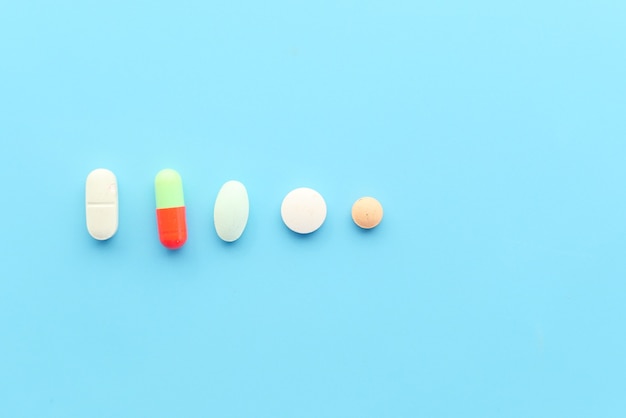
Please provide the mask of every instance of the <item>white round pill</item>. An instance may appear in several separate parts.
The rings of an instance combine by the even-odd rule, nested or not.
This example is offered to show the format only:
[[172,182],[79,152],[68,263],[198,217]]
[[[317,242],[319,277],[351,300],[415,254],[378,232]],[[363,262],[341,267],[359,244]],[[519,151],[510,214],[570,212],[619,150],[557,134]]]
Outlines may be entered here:
[[288,228],[297,233],[302,234],[306,234],[311,233],[319,229],[325,220],[327,211],[326,204],[322,196],[315,190],[308,188],[298,188],[288,193],[284,199],[281,206],[281,214],[283,221]]

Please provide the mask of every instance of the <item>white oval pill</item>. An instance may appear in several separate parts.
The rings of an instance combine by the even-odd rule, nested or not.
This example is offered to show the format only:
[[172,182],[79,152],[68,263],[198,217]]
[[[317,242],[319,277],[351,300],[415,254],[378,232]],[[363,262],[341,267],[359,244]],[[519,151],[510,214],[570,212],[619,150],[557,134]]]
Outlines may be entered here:
[[325,220],[327,212],[326,204],[322,196],[315,190],[308,188],[297,188],[286,195],[281,206],[281,214],[283,221],[288,228],[297,233],[304,234],[311,233],[319,229]]
[[88,231],[91,236],[98,240],[106,240],[112,237],[116,232],[118,228],[118,193],[116,176],[110,171],[106,169],[100,168],[92,171],[87,177],[86,184],[86,222]]
[[214,210],[214,223],[217,234],[221,239],[227,242],[232,242],[238,239],[243,233],[247,223],[249,214],[249,203],[247,191],[244,185],[238,181],[233,180],[227,182],[223,185],[218,193],[215,203]]

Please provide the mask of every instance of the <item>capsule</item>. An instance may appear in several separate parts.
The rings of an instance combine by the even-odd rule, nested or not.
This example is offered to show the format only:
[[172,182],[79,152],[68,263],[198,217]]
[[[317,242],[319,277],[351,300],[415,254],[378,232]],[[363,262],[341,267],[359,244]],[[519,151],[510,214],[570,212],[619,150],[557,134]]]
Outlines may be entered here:
[[106,240],[112,237],[116,232],[118,228],[118,193],[116,176],[109,170],[102,168],[91,171],[87,177],[85,190],[86,202],[86,218],[87,230],[92,237],[97,240]]
[[167,248],[172,250],[181,248],[185,243],[187,239],[187,234],[185,208],[182,181],[181,177],[178,172],[172,169],[165,169],[156,174],[155,181],[156,213],[160,243]]

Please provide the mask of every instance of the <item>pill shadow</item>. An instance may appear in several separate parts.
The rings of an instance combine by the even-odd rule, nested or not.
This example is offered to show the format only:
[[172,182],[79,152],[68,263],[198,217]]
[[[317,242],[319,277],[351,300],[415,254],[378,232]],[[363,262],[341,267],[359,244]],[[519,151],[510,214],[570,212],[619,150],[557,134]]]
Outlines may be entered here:
[[368,229],[362,228],[355,224],[354,223],[353,228],[353,229],[357,230],[357,234],[365,236],[371,236],[379,234],[380,225],[377,226],[373,228]]
[[93,248],[96,248],[100,250],[109,249],[114,245],[115,235],[114,236],[106,240],[99,240],[92,238],[94,237],[89,237],[89,239]]
[[353,221],[352,217],[350,216],[350,221],[353,230],[357,235],[362,236],[367,236],[371,237],[382,234],[381,229],[383,230],[385,229],[384,225],[385,225],[384,219],[377,225],[372,228],[366,229],[368,228],[361,228],[357,223]]
[[231,250],[235,248],[247,246],[246,245],[247,240],[244,233],[243,235],[233,241],[225,241],[218,237],[214,238],[219,242],[219,246],[222,248],[226,249]]
[[176,259],[182,258],[185,253],[185,250],[186,244],[179,248],[174,250],[166,248],[162,246],[161,247],[162,251],[165,252],[167,258]]
[[314,242],[322,238],[325,234],[326,229],[324,224],[317,230],[307,234],[302,234],[295,232],[290,229],[283,223],[283,229],[289,237],[289,239],[295,242],[302,242],[300,243],[309,242]]

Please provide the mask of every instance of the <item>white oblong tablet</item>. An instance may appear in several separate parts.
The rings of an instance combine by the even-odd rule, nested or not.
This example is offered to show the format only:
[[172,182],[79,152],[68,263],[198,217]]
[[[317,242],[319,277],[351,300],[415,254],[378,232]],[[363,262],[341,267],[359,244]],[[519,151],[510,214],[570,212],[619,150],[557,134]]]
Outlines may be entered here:
[[106,240],[112,237],[116,232],[118,228],[118,193],[116,176],[110,171],[106,169],[100,168],[92,171],[87,177],[86,184],[86,221],[89,234],[94,238],[98,240]]
[[281,214],[283,221],[288,228],[297,233],[302,234],[306,234],[311,233],[319,229],[325,220],[327,212],[326,204],[321,194],[314,190],[309,188],[297,188],[287,194],[282,203],[281,208]]
[[221,239],[227,242],[233,242],[240,238],[247,224],[249,213],[249,201],[247,191],[244,185],[238,181],[233,180],[225,183],[221,188],[217,196],[214,207],[214,223],[217,234]]

